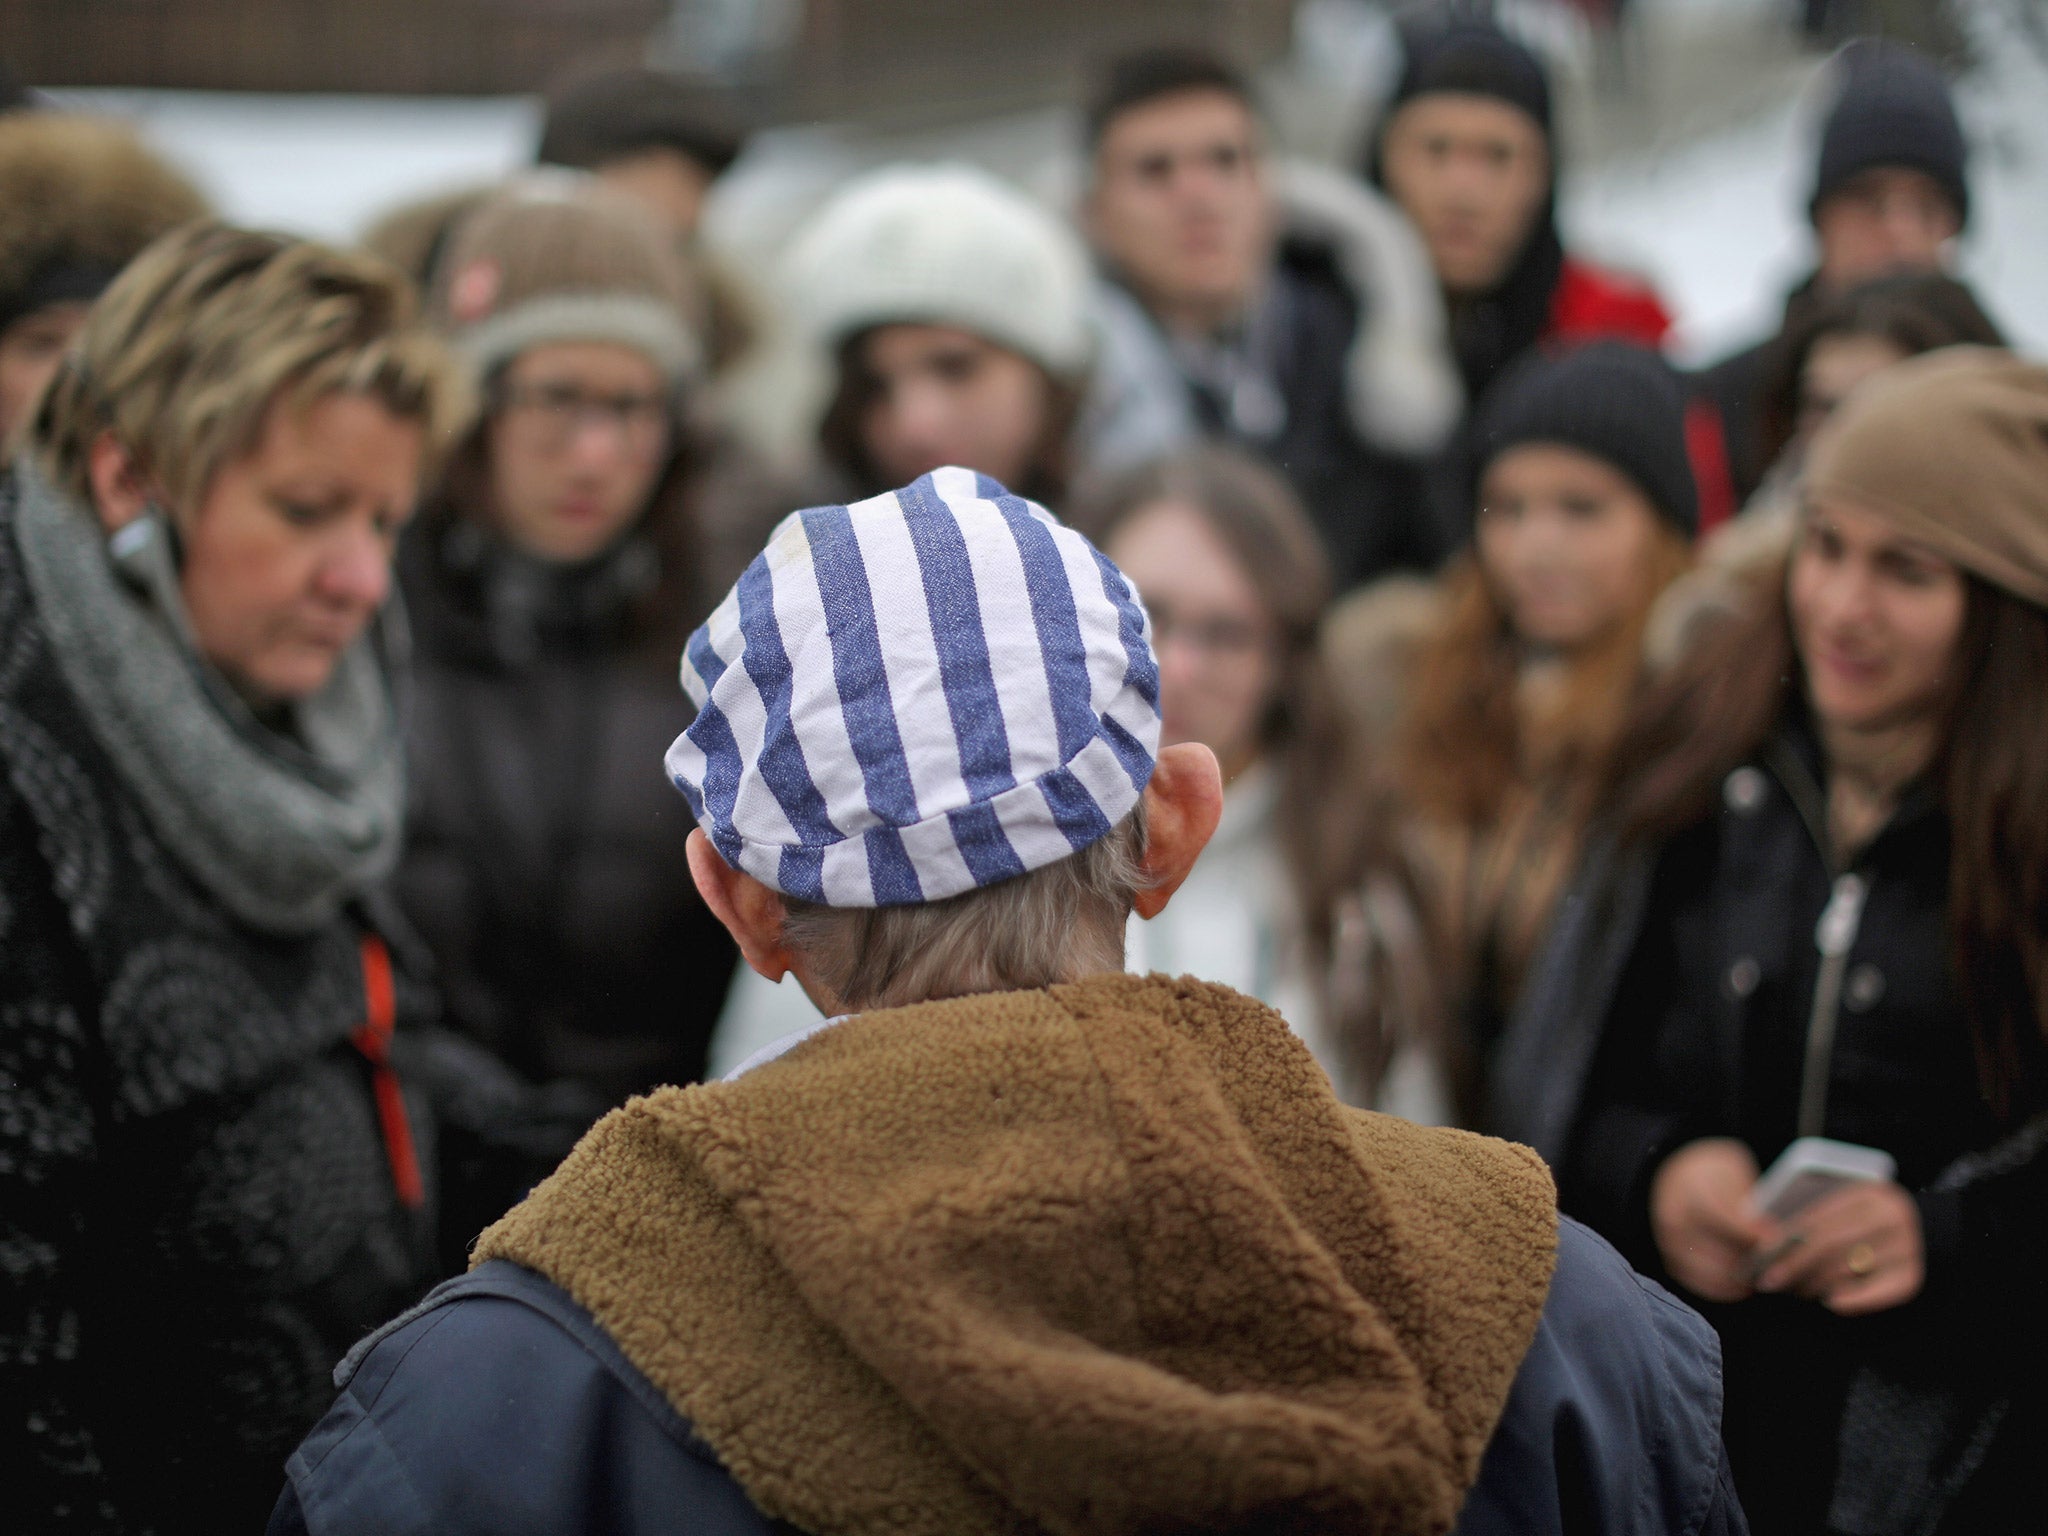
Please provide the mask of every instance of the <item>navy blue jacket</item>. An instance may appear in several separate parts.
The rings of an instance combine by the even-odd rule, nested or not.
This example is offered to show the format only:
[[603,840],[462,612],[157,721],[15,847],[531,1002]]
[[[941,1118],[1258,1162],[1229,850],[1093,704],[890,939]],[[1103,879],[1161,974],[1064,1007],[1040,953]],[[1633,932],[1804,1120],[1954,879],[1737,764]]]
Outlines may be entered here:
[[[539,1274],[496,1260],[447,1285],[356,1347],[336,1372],[340,1398],[290,1460],[269,1536],[539,1536],[612,1536],[669,1531],[697,1536],[758,1536],[791,1529],[761,1515],[685,1420],[574,1301]],[[1459,1533],[1682,1533],[1686,1536],[1740,1536],[1747,1531],[1720,1445],[1720,1353],[1713,1333],[1692,1311],[1634,1272],[1590,1229],[1562,1220],[1556,1279],[1458,1527]]]

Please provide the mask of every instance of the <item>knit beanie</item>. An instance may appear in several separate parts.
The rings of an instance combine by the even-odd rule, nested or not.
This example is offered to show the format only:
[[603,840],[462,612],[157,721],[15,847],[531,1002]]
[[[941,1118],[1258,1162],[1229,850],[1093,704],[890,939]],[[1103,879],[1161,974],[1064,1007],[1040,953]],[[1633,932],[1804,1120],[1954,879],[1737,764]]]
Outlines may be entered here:
[[1481,402],[1476,441],[1479,473],[1510,448],[1534,442],[1559,444],[1586,452],[1614,466],[1640,486],[1658,513],[1689,537],[1698,532],[1698,499],[1685,437],[1685,398],[1675,371],[1655,352],[1620,341],[1597,341],[1562,354],[1530,353],[1508,369]]
[[1872,40],[1851,46],[1840,55],[1838,95],[1824,123],[1810,213],[1858,174],[1877,167],[1901,167],[1925,173],[1939,185],[1954,204],[1959,222],[1968,221],[1967,147],[1947,86],[1933,65],[1903,44]]
[[549,100],[536,159],[540,164],[591,170],[634,154],[657,149],[672,150],[700,164],[714,178],[728,169],[744,147],[747,134],[728,92],[714,80],[687,77],[644,67],[605,70],[585,75],[567,84]]
[[2048,370],[1994,347],[1950,347],[1903,362],[1861,384],[1824,425],[1807,458],[1803,488],[1811,502],[1843,501],[1884,516],[1897,530],[1975,575],[2033,604],[2048,607]]
[[1086,373],[1094,349],[1089,317],[1090,268],[1078,239],[1059,219],[1020,192],[981,171],[959,164],[888,167],[856,180],[826,204],[798,236],[786,269],[789,290],[813,342],[830,352],[861,331],[888,323],[918,323],[958,327],[1011,349],[1069,380]]
[[684,259],[638,202],[579,173],[550,171],[529,174],[487,199],[461,221],[438,264],[432,315],[481,378],[535,346],[559,342],[610,342],[640,351],[675,383],[693,378],[701,366],[701,347],[686,318],[692,295]]
[[0,116],[0,329],[51,305],[95,300],[128,262],[159,236],[209,212],[205,200],[189,181],[158,157],[123,123],[66,113],[25,112]]
[[1536,121],[1548,139],[1552,133],[1551,95],[1546,72],[1534,53],[1484,16],[1454,12],[1445,18],[1430,13],[1402,25],[1403,68],[1384,114],[1389,116],[1403,104],[1421,95],[1440,93],[1470,94],[1493,98],[1514,106]]

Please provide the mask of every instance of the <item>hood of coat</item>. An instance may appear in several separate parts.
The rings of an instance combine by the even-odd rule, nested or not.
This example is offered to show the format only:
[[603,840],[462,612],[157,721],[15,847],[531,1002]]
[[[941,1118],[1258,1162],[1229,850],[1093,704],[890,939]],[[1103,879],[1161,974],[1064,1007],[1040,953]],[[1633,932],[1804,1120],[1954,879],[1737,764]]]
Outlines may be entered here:
[[514,1259],[566,1288],[701,1433],[763,1512],[819,1532],[1444,1531],[1455,1517],[1536,1327],[1555,1260],[1555,1199],[1547,1171],[1525,1148],[1346,1109],[1278,1014],[1213,984],[1116,975],[1047,990],[966,998],[856,1016],[735,1082],[658,1092],[601,1121],[558,1172],[478,1242],[473,1260]]
[[1357,300],[1358,323],[1347,354],[1347,399],[1355,430],[1365,442],[1395,455],[1423,455],[1434,451],[1450,436],[1466,399],[1453,355],[1441,293],[1421,239],[1389,197],[1340,172],[1307,162],[1284,161],[1275,166],[1281,248],[1310,245],[1324,251]]

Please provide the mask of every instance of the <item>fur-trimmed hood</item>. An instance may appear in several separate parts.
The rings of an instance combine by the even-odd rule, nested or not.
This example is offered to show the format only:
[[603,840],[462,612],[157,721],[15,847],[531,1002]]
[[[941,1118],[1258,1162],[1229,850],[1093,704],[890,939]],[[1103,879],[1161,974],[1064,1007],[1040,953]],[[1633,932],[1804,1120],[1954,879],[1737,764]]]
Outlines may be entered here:
[[[118,122],[62,113],[22,113],[0,119],[0,328],[43,304],[33,297],[38,286],[64,268],[99,275],[102,285],[161,234],[210,212],[205,198],[189,180],[146,147],[131,129]],[[67,290],[49,300],[92,296]]]
[[[1368,450],[1398,459],[1425,457],[1443,444],[1458,423],[1464,402],[1439,289],[1421,240],[1387,197],[1341,173],[1305,162],[1281,160],[1270,169],[1277,216],[1275,265],[1301,274],[1310,286],[1340,284],[1356,313],[1355,328],[1343,350],[1343,394],[1349,432]],[[1096,313],[1101,345],[1082,431],[1088,460],[1113,471],[1156,457],[1201,436],[1173,345],[1127,288],[1108,276],[1098,285]]]
[[1359,323],[1347,356],[1347,396],[1352,422],[1361,439],[1392,454],[1417,455],[1431,452],[1446,439],[1458,420],[1465,400],[1451,351],[1440,288],[1419,236],[1391,199],[1346,175],[1313,163],[1286,160],[1275,167],[1281,214],[1279,234],[1283,259],[1290,246],[1316,246],[1326,252],[1358,301]]

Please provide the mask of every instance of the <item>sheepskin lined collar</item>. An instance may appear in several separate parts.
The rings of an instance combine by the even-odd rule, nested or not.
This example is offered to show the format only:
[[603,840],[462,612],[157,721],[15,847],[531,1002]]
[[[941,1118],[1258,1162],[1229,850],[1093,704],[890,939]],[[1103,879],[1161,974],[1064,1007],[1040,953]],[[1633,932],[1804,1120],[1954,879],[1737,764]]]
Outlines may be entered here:
[[541,1272],[575,1297],[702,1434],[762,1511],[824,1536],[1160,1530],[1439,1532],[1451,1525],[1538,1321],[1556,1252],[1554,1194],[1547,1170],[1526,1148],[1346,1109],[1278,1014],[1214,984],[1116,975],[1053,989],[965,998],[854,1017],[737,1082],[657,1092],[602,1120],[560,1170],[477,1242],[474,1263],[504,1257]]

